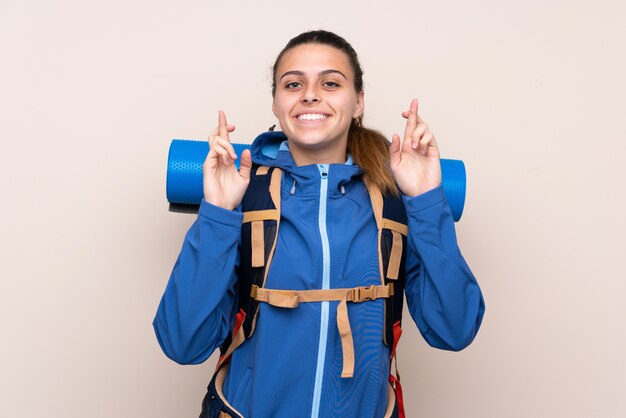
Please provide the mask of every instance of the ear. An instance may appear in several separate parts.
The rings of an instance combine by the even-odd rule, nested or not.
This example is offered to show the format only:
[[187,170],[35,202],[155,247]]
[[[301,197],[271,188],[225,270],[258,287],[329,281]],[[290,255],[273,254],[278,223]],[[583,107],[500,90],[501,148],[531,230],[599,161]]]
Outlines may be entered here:
[[357,100],[354,115],[353,113],[353,118],[357,118],[363,115],[364,111],[364,92],[362,89],[357,95]]
[[272,103],[272,111],[277,118],[278,118],[277,112],[276,109],[275,101],[273,98]]

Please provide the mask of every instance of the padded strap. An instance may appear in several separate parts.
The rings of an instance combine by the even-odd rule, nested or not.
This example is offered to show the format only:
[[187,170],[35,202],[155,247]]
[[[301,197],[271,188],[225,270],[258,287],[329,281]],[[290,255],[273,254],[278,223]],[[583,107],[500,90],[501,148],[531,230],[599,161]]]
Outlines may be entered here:
[[404,224],[383,217],[384,200],[381,192],[377,185],[366,177],[363,178],[369,193],[373,212],[378,229],[378,252],[381,283],[384,284],[383,259],[380,244],[382,236],[382,229],[392,230],[393,240],[391,252],[387,267],[387,278],[394,280],[399,279],[400,266],[402,257],[403,245],[401,235],[408,236],[408,226]]
[[295,308],[302,302],[340,301],[337,310],[337,324],[342,343],[343,361],[342,378],[352,378],[354,373],[354,353],[353,340],[348,315],[347,302],[358,303],[383,298],[388,298],[394,295],[392,283],[386,285],[333,289],[309,290],[282,290],[261,288],[253,284],[250,296],[260,302],[264,302],[276,307],[289,308]]
[[[264,287],[269,273],[269,267],[271,264],[277,243],[280,223],[281,195],[280,197],[282,174],[282,169],[275,167],[272,171],[270,181],[269,190],[272,201],[276,209],[259,211],[257,212],[263,212],[264,215],[269,217],[264,219],[272,219],[276,221],[276,229],[272,236],[272,245],[267,257],[267,265],[261,263],[261,266],[264,266],[262,287]],[[255,241],[253,236],[252,243],[252,266],[255,267],[255,261],[259,262],[258,254],[263,254],[263,259],[265,262],[265,245],[258,244],[254,246]],[[249,337],[253,334],[256,327],[256,322],[258,315],[258,305],[253,313],[251,311],[252,321],[250,328]],[[263,229],[263,241],[265,231]]]
[[270,195],[278,213],[280,213],[281,206],[280,191],[282,174],[282,170],[279,168],[275,168],[272,173],[270,184]]
[[379,268],[379,273],[382,285],[384,285],[383,260],[381,249],[381,243],[383,219],[383,199],[382,194],[377,185],[366,176],[364,176],[364,182],[368,190],[374,216],[378,231],[377,239]]
[[378,230],[382,229],[383,221],[383,199],[382,194],[376,183],[372,181],[366,176],[364,178],[364,182],[368,190],[376,223]]
[[[278,223],[280,216],[280,207],[275,205],[277,209],[272,209],[251,211],[247,211],[243,213],[244,218],[243,223],[251,222],[251,267],[265,267],[265,241],[264,220],[276,220]],[[261,166],[256,169],[254,176],[266,176],[270,169],[268,166]],[[273,172],[270,181],[270,194],[272,187],[272,182],[275,180]],[[275,196],[271,194],[272,200],[276,201]],[[278,194],[278,201],[281,195]]]
[[[272,172],[271,177],[270,185],[269,189],[271,197],[277,212],[276,218],[276,230],[272,246],[268,258],[267,265],[270,266],[275,250],[278,239],[279,228],[280,220],[281,200],[280,191],[281,187],[282,171],[281,169],[276,167]],[[269,268],[265,268],[264,275],[263,283],[263,287],[264,287],[269,272]]]

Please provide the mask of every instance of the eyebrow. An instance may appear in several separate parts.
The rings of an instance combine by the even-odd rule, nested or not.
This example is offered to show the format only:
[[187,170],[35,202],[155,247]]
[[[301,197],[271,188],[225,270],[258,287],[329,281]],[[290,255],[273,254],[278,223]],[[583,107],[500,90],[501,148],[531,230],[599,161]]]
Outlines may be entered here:
[[[328,69],[319,72],[318,75],[322,76],[324,75],[336,73],[341,75],[343,78],[347,80],[347,78],[341,71],[334,69]],[[283,78],[288,75],[291,75],[304,76],[304,72],[296,70],[291,70],[293,71],[288,71],[283,74],[280,78],[279,81]]]

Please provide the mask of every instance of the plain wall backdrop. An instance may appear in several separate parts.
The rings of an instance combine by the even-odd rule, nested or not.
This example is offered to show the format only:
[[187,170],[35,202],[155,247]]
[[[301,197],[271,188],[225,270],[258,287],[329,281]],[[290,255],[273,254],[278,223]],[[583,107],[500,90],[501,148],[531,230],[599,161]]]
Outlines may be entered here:
[[247,142],[276,122],[271,110],[270,65],[288,39],[305,30],[324,28],[345,36],[358,51],[365,71],[366,123],[390,136],[405,129],[400,113],[417,96],[421,115],[437,138],[443,157],[464,159],[469,177],[465,213],[456,227],[460,248],[483,289],[488,311],[475,343],[459,354],[428,348],[407,313],[398,354],[408,416],[433,418],[626,417],[625,196],[626,4],[621,0],[350,1],[274,2],[0,0],[0,183],[2,198],[0,209],[0,417],[138,417],[165,418],[196,417],[217,357],[199,366],[179,366],[162,355],[150,324],[193,215],[168,213],[165,190],[167,151],[172,138],[205,139],[216,124],[220,108],[237,127],[233,140]]

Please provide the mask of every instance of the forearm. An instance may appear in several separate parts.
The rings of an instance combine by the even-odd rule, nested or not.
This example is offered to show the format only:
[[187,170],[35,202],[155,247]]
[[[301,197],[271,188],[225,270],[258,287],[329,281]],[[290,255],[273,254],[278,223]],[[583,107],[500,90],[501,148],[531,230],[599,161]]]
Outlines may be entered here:
[[185,364],[196,364],[206,360],[227,336],[230,326],[235,300],[236,267],[238,263],[238,245],[240,237],[242,214],[218,208],[203,201],[197,218],[186,235],[181,251],[175,264],[160,304],[153,324],[158,341],[166,355],[177,362]]
[[451,350],[460,350],[470,344],[479,329],[485,309],[483,297],[477,282],[461,254],[456,239],[453,218],[445,198],[444,188],[440,187],[411,199],[405,199],[409,221],[409,237],[408,241],[406,294],[411,314],[422,334],[429,344],[439,348]]

